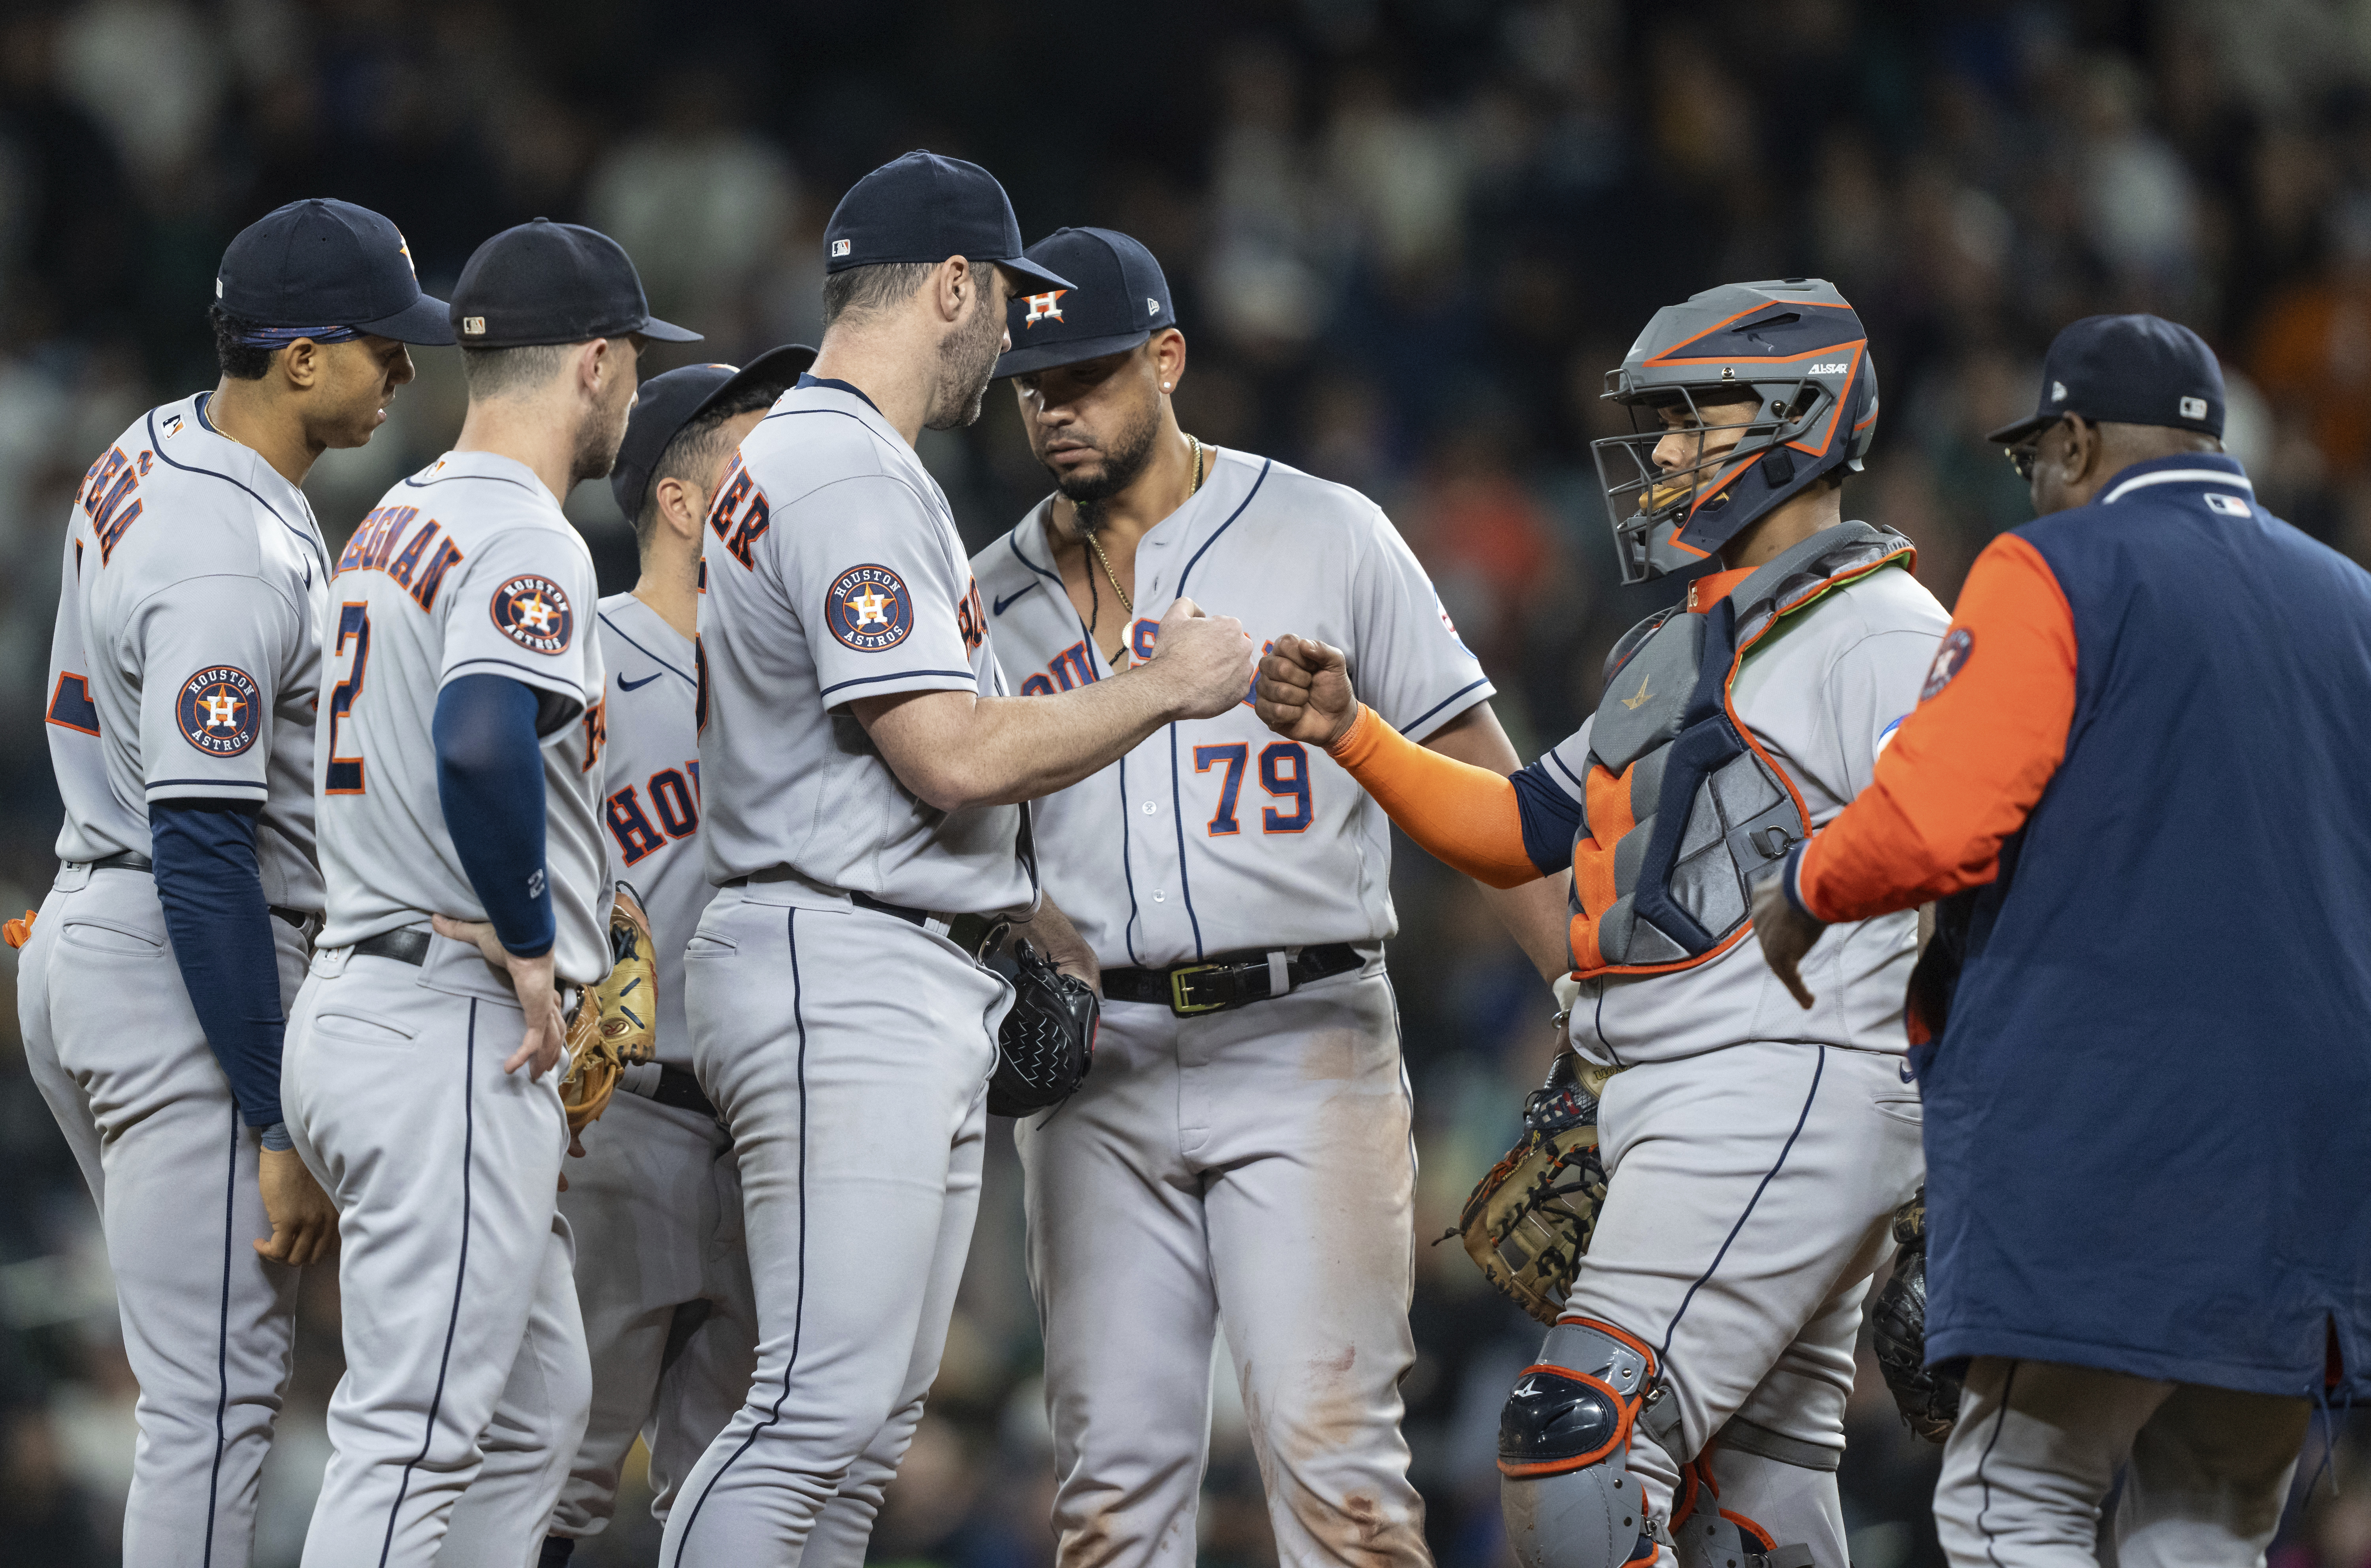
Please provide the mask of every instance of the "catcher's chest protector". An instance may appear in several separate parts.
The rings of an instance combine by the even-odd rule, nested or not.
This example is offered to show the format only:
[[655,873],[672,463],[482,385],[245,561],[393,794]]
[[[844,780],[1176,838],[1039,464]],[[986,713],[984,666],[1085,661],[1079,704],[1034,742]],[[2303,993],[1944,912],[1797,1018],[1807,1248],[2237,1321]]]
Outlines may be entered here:
[[1667,612],[1625,637],[1633,648],[1613,671],[1591,730],[1583,821],[1575,839],[1570,944],[1575,971],[1583,977],[1673,972],[1703,963],[1733,945],[1747,930],[1752,882],[1809,834],[1799,791],[1738,720],[1730,697],[1744,659],[1787,618],[1806,613],[1833,589],[1879,570],[1914,563],[1911,542],[1892,530],[1856,522],[1823,530],[1763,566],[1706,612]]

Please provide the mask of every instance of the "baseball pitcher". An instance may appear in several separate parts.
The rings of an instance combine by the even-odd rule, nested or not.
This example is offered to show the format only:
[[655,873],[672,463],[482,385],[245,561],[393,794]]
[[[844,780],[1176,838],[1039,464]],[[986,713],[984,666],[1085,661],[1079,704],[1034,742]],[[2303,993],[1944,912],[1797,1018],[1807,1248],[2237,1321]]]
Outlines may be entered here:
[[577,481],[608,471],[634,395],[640,342],[696,336],[651,317],[630,260],[595,232],[538,220],[492,236],[467,263],[450,308],[469,383],[469,409],[454,450],[390,490],[349,541],[330,598],[316,766],[328,921],[292,1021],[285,1081],[295,1144],[339,1206],[346,1370],[329,1408],[332,1450],[306,1546],[306,1568],[526,1563],[537,1551],[585,1421],[588,1377],[566,1227],[553,1206],[569,1134],[552,1069],[561,1056],[563,991],[601,981],[611,966],[598,808],[604,672],[591,621],[595,567],[559,503]]
[[1903,998],[1916,940],[1911,910],[1845,927],[1818,955],[1822,1007],[1803,1013],[1746,941],[1751,885],[1866,786],[1889,730],[1912,709],[1947,617],[1912,575],[1909,540],[1842,516],[1839,486],[1866,453],[1879,409],[1874,368],[1857,316],[1826,282],[1790,280],[1718,287],[1656,314],[1607,385],[1647,428],[1597,443],[1625,581],[1637,582],[1719,558],[1679,608],[1652,617],[1615,645],[1602,704],[1582,730],[1509,780],[1417,747],[1351,689],[1356,670],[1322,640],[1282,639],[1262,666],[1261,715],[1289,738],[1327,749],[1420,844],[1499,886],[1571,870],[1572,1046],[1605,1067],[1598,1132],[1609,1186],[1563,1314],[1509,1397],[1499,1428],[1504,1517],[1519,1560],[1532,1568],[1602,1568],[1670,1559],[1687,1568],[1789,1562],[1847,1568],[1836,1478],[1861,1301],[1921,1171],[1919,1100],[1903,1069]]
[[[1039,906],[1024,801],[1092,774],[1171,719],[1219,711],[1238,700],[1251,680],[1251,647],[1238,622],[1176,606],[1160,655],[1127,677],[1042,702],[1006,696],[981,602],[944,496],[912,450],[919,432],[974,421],[1004,340],[1007,295],[1068,286],[1026,260],[1004,190],[978,167],[918,151],[870,173],[843,198],[827,230],[826,333],[816,363],[746,440],[709,511],[699,636],[705,863],[719,887],[683,958],[694,1071],[729,1124],[739,1161],[759,1320],[758,1370],[748,1397],[678,1490],[661,1557],[667,1568],[858,1567],[882,1493],[903,1455],[935,1374],[976,1211],[993,1038],[1012,989],[977,961],[1006,918]],[[1093,955],[1050,910],[1036,924],[1055,956],[1093,979]]]
[[[1027,1181],[1029,1274],[1040,1310],[1058,1477],[1056,1520],[1065,1563],[1190,1564],[1207,1435],[1212,1348],[1222,1312],[1283,1562],[1428,1562],[1420,1500],[1407,1481],[1399,1382],[1415,1361],[1407,1319],[1415,1173],[1408,1094],[1382,944],[1394,930],[1386,816],[1322,751],[1267,732],[1244,693],[1220,715],[1157,731],[1109,767],[1034,808],[1047,887],[1097,952],[1105,1002],[1096,1063],[1075,1099],[1014,1124]],[[1092,228],[1058,230],[1027,253],[1071,285],[1012,302],[1000,374],[1012,376],[1024,429],[1058,489],[973,561],[1004,662],[1026,695],[1092,688],[1156,651],[1162,613],[1188,592],[1227,605],[1258,638],[1309,626],[1350,651],[1364,690],[1419,743],[1504,777],[1521,765],[1487,705],[1493,687],[1450,623],[1420,566],[1379,508],[1359,494],[1248,453],[1215,450],[1178,428],[1171,400],[1187,357],[1163,275],[1151,253],[1127,235]],[[1561,890],[1546,880],[1494,897],[1555,971],[1563,967]]]
[[451,342],[443,303],[422,295],[399,231],[380,214],[341,202],[310,199],[279,208],[235,237],[219,269],[213,322],[223,378],[216,388],[143,413],[90,467],[67,519],[44,727],[66,816],[56,844],[62,867],[22,951],[17,1002],[28,1064],[99,1206],[129,1363],[139,1383],[137,1441],[122,1534],[126,1564],[245,1563],[251,1547],[259,1476],[289,1371],[298,1268],[335,1249],[335,1213],[291,1146],[280,1097],[283,1009],[295,995],[322,905],[311,790],[322,613],[331,571],[318,526],[299,485],[322,450],[364,445],[414,369],[405,344]]

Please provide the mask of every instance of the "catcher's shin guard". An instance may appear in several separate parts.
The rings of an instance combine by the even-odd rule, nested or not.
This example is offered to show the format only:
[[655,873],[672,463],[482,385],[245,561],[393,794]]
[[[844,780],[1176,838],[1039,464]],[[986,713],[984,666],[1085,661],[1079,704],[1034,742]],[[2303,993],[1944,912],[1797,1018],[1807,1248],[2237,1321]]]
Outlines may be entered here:
[[1682,1488],[1673,1502],[1669,1533],[1681,1568],[1813,1568],[1813,1558],[1807,1544],[1776,1545],[1770,1533],[1748,1516],[1718,1507],[1718,1486],[1711,1473],[1708,1450],[1682,1467]]
[[1521,1373],[1502,1412],[1499,1439],[1502,1507],[1508,1537],[1521,1568],[1617,1568],[1655,1561],[1659,1535],[1638,1480],[1628,1472],[1627,1457],[1642,1408],[1656,1387],[1656,1356],[1642,1342],[1612,1325],[1576,1318],[1557,1322],[1546,1338],[1539,1361]]

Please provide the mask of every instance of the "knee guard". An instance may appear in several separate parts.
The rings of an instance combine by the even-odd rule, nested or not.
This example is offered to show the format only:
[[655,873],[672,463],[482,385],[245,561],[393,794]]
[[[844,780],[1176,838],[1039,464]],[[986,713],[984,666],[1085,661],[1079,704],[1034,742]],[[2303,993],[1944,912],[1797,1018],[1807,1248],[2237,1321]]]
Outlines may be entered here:
[[1521,1568],[1619,1568],[1655,1561],[1658,1533],[1637,1478],[1628,1473],[1627,1456],[1642,1408],[1655,1389],[1657,1366],[1654,1352],[1623,1331],[1591,1320],[1558,1321],[1547,1337],[1539,1361],[1521,1374],[1501,1415],[1498,1466],[1502,1475],[1502,1509],[1509,1539]]
[[1718,1507],[1718,1485],[1709,1470],[1710,1448],[1682,1467],[1682,1485],[1671,1508],[1670,1534],[1680,1568],[1814,1568],[1810,1551],[1807,1544],[1776,1545],[1771,1534],[1750,1517]]

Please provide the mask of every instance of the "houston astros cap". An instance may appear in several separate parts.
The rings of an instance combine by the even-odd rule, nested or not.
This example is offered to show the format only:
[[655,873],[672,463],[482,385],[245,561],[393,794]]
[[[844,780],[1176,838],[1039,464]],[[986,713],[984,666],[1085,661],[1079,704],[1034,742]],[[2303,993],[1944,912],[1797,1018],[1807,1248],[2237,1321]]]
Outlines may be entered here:
[[239,233],[226,250],[217,276],[214,297],[225,312],[265,329],[251,335],[257,343],[278,347],[305,336],[322,341],[342,341],[367,333],[414,344],[441,345],[454,341],[445,303],[422,294],[405,242],[393,223],[375,212],[342,201],[316,198],[282,205]]
[[994,177],[976,164],[918,150],[881,166],[859,180],[841,199],[826,229],[827,273],[882,263],[939,262],[955,255],[1001,265],[1028,291],[1069,287],[1068,280],[1024,260],[1019,227],[1007,195]]
[[770,349],[740,368],[716,363],[682,367],[642,381],[609,478],[613,497],[629,522],[638,520],[655,468],[677,435],[710,409],[734,399],[741,392],[762,389],[773,397],[792,385],[814,362],[817,351],[803,344]]
[[2215,354],[2193,330],[2153,315],[2093,316],[2070,324],[2056,336],[2045,358],[2037,413],[1992,432],[1990,442],[2017,444],[2071,413],[2090,421],[2180,428],[2220,438],[2225,425],[2225,385]]
[[637,271],[622,247],[591,228],[540,218],[500,232],[479,246],[464,267],[449,308],[452,325],[463,348],[502,348],[574,343],[633,334],[665,341],[697,341],[702,335],[651,317]]
[[1012,348],[1000,358],[994,374],[1000,377],[1043,370],[1133,348],[1146,341],[1153,331],[1176,325],[1166,278],[1151,252],[1132,237],[1109,228],[1063,228],[1032,245],[1024,254],[1034,265],[1059,270],[1076,282],[1047,293],[1016,294],[1008,306],[1008,329]]

